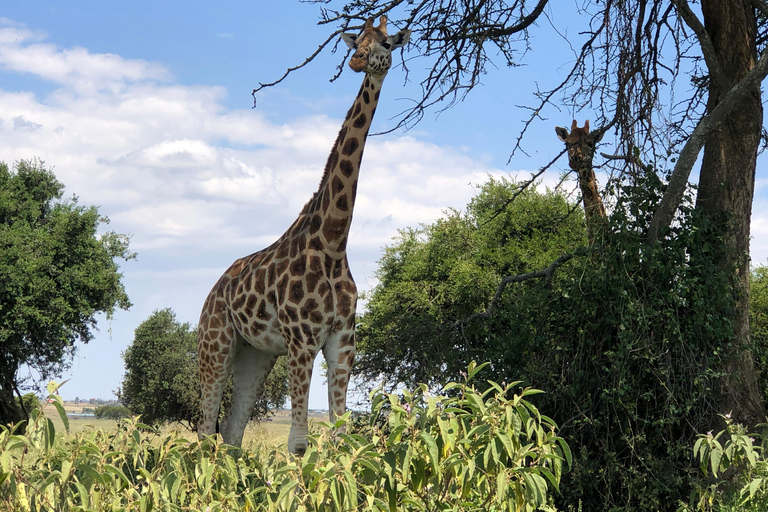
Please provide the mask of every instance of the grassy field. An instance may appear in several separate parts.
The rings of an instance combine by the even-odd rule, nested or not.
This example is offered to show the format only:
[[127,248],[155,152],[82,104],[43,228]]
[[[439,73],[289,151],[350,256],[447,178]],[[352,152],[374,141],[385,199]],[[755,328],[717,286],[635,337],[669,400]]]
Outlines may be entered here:
[[[243,449],[254,450],[262,450],[275,448],[286,444],[290,428],[290,412],[285,410],[278,412],[267,421],[258,423],[254,422],[249,423],[246,429],[243,444]],[[109,432],[117,429],[117,422],[111,419],[81,418],[69,418],[70,434],[91,430],[102,429]],[[160,430],[163,436],[170,434],[192,440],[197,438],[196,433],[179,424],[171,424],[163,426]],[[53,421],[57,434],[65,435],[65,428],[54,405],[46,405],[43,410],[46,416]],[[80,414],[84,406],[88,407],[87,403],[76,405],[72,402],[65,402],[64,407],[68,415]],[[327,416],[315,413],[310,415],[310,430],[319,422],[328,420]]]

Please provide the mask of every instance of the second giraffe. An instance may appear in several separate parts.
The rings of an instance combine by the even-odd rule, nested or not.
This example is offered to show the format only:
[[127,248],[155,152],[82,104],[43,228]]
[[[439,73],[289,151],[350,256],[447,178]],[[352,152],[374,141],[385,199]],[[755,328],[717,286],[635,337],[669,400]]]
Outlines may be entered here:
[[235,377],[232,404],[222,423],[221,433],[225,443],[240,447],[245,428],[265,380],[279,355],[288,355],[292,421],[288,444],[290,453],[303,454],[306,450],[308,393],[315,358],[321,350],[327,363],[329,412],[331,422],[346,411],[346,394],[355,353],[355,317],[357,290],[348,265],[346,249],[364,146],[378,102],[381,86],[392,62],[391,51],[408,43],[410,31],[405,29],[392,36],[387,35],[386,17],[382,16],[378,27],[369,19],[360,35],[342,33],[342,38],[354,52],[349,64],[353,71],[365,73],[363,84],[347,115],[327,162],[318,190],[286,232],[268,248],[235,261],[213,287],[203,306],[198,330],[198,362],[202,393],[202,413],[197,432],[201,438],[215,433],[222,395],[230,373]]

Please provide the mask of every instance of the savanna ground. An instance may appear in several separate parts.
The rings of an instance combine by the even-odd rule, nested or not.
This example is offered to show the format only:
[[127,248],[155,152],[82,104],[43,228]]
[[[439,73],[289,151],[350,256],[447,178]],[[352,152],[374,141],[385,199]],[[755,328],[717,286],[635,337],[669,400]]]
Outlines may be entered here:
[[[271,449],[286,444],[291,424],[290,410],[279,410],[265,422],[250,422],[247,427],[243,441],[243,448],[248,450],[263,449]],[[117,427],[117,421],[110,419],[101,419],[78,416],[82,414],[83,408],[94,408],[84,401],[77,404],[73,401],[65,401],[63,405],[69,417],[69,435],[88,430],[103,429],[108,432],[114,431]],[[163,425],[160,429],[162,434],[174,433],[178,437],[196,439],[196,434],[184,425],[175,423]],[[61,419],[53,405],[47,404],[43,409],[45,415],[53,421],[57,433],[66,436],[66,430]],[[315,431],[319,422],[328,421],[328,415],[320,412],[309,411],[310,431]]]

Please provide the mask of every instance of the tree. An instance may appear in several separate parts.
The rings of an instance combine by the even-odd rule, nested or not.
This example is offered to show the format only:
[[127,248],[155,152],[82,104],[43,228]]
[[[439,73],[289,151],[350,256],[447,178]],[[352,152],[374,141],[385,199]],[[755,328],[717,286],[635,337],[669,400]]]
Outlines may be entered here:
[[530,327],[516,322],[510,313],[512,304],[522,307],[517,298],[505,294],[502,313],[491,318],[487,323],[459,324],[461,320],[487,308],[501,276],[521,273],[540,268],[563,253],[580,247],[586,241],[583,215],[578,205],[569,203],[562,193],[551,191],[540,193],[505,179],[491,179],[481,186],[464,213],[454,210],[445,218],[423,228],[402,230],[396,244],[386,248],[376,273],[379,283],[369,294],[365,313],[358,322],[358,354],[354,372],[368,382],[379,382],[382,378],[390,384],[445,383],[448,379],[461,380],[461,374],[472,360],[489,361],[499,340],[512,331],[523,333]]
[[[191,428],[197,425],[200,411],[200,391],[197,370],[197,330],[186,323],[180,323],[171,309],[157,310],[136,328],[133,342],[123,354],[126,370],[119,396],[121,402],[133,413],[141,416],[143,422],[153,424],[167,421],[185,423]],[[254,406],[254,418],[261,419],[274,410],[283,406],[287,398],[287,366],[284,358],[280,358],[268,378],[261,398]]]
[[[647,229],[662,195],[662,182],[650,171],[633,186],[616,186],[607,197],[613,205],[599,244],[583,257],[559,257],[557,266],[547,264],[559,253],[575,256],[585,237],[580,208],[563,222],[552,222],[570,207],[551,208],[557,203],[527,191],[510,203],[514,188],[503,195],[488,194],[495,184],[485,185],[462,217],[454,213],[419,232],[406,230],[396,245],[386,250],[378,272],[379,281],[358,324],[360,366],[354,370],[365,378],[392,386],[417,380],[438,387],[461,376],[463,362],[474,359],[491,362],[479,377],[508,382],[519,381],[547,392],[535,400],[559,425],[575,454],[573,471],[564,477],[558,510],[583,505],[583,510],[666,510],[687,498],[694,481],[689,452],[699,432],[706,432],[718,414],[713,398],[727,363],[721,340],[732,331],[731,319],[736,303],[729,272],[712,255],[724,236],[718,226],[694,210],[691,195],[686,198],[675,226],[652,248],[636,236]],[[514,274],[506,287],[497,286],[501,274]]]
[[34,410],[42,409],[42,404],[38,396],[34,392],[29,392],[16,399],[17,405],[20,408],[29,416]]
[[[751,352],[748,309],[749,285],[749,232],[756,159],[763,117],[760,84],[768,73],[768,50],[763,48],[759,60],[757,52],[768,34],[768,3],[763,0],[702,0],[698,16],[686,0],[596,0],[574,3],[565,17],[549,17],[560,34],[580,34],[568,41],[575,50],[573,64],[561,83],[539,90],[528,106],[530,114],[511,152],[521,151],[527,129],[542,119],[548,107],[566,106],[575,111],[587,108],[597,111],[598,134],[615,130],[618,153],[604,163],[629,182],[642,170],[635,157],[635,149],[653,161],[653,169],[664,166],[666,159],[679,155],[651,222],[638,236],[653,246],[673,224],[686,192],[689,177],[703,146],[704,156],[700,171],[697,210],[719,219],[729,234],[718,250],[722,267],[731,269],[739,301],[733,317],[733,333],[721,341],[730,357],[719,400],[721,409],[748,423],[762,421],[766,410],[757,385],[758,378]],[[412,126],[431,108],[447,108],[473,91],[484,75],[499,67],[520,65],[524,54],[536,54],[536,46],[529,36],[549,7],[561,10],[569,7],[546,0],[465,0],[405,2],[401,0],[316,0],[320,5],[321,23],[337,27],[306,60],[273,82],[260,84],[254,92],[284,80],[290,73],[304,66],[324,49],[335,46],[339,33],[356,30],[365,18],[386,14],[395,26],[412,29],[411,43],[416,47],[405,64],[411,78],[416,76],[423,92],[401,116],[399,126]],[[418,69],[426,69],[426,75],[418,75]]]
[[95,408],[94,417],[98,419],[108,419],[117,420],[130,417],[130,411],[125,407],[121,405],[103,405]]
[[64,186],[40,160],[17,162],[11,171],[6,164],[0,162],[0,347],[0,424],[14,423],[25,419],[25,414],[16,404],[13,394],[25,385],[17,380],[17,372],[22,364],[37,370],[41,380],[45,380],[67,368],[76,350],[76,342],[88,343],[91,339],[97,312],[111,314],[115,308],[128,309],[130,303],[124,289],[116,259],[127,260],[135,256],[128,251],[129,237],[112,232],[98,233],[108,219],[100,215],[96,207],[79,206],[76,197],[62,199]]

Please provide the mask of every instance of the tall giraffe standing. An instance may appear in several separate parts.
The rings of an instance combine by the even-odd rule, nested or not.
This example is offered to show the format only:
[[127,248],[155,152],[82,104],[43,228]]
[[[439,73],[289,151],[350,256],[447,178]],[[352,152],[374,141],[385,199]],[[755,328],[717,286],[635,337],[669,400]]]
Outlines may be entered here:
[[576,120],[573,120],[570,132],[565,127],[555,127],[556,133],[561,141],[566,143],[570,168],[577,172],[585,213],[588,239],[590,244],[594,242],[595,234],[595,224],[598,218],[606,218],[606,211],[598,190],[596,178],[593,167],[593,161],[595,146],[599,139],[590,134],[589,120],[586,121],[583,128],[579,128]]
[[331,421],[345,412],[347,387],[355,354],[355,317],[357,290],[348,265],[346,249],[364,146],[379,98],[381,86],[392,62],[391,51],[408,43],[411,30],[403,30],[392,36],[387,35],[386,17],[382,16],[377,28],[369,18],[360,35],[342,33],[342,38],[354,52],[349,64],[354,72],[366,72],[363,84],[343,124],[328,160],[318,190],[284,234],[267,248],[235,261],[216,283],[205,301],[199,322],[198,349],[199,374],[202,388],[202,417],[197,429],[200,437],[215,434],[222,395],[231,370],[234,376],[233,400],[220,429],[224,442],[240,447],[246,425],[264,382],[279,355],[288,355],[292,424],[287,446],[291,453],[303,454],[306,449],[308,393],[315,358],[321,350],[327,363],[329,408]]

